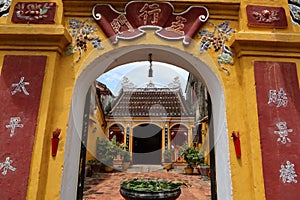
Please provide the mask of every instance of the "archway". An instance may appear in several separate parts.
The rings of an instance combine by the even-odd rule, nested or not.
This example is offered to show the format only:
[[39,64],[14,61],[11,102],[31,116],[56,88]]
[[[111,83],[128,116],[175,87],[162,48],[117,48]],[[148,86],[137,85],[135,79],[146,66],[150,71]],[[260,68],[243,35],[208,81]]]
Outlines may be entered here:
[[188,133],[187,135],[188,130],[186,126],[179,124],[175,124],[177,125],[172,126],[170,130],[171,134],[171,144],[173,147],[174,149],[176,146],[180,146],[182,145],[186,142],[188,141]]
[[198,58],[187,52],[169,46],[153,45],[134,45],[136,46],[121,47],[104,54],[98,57],[88,64],[80,74],[76,82],[74,89],[69,119],[69,125],[66,142],[64,168],[61,190],[61,200],[75,199],[76,193],[78,168],[73,166],[78,166],[80,147],[80,135],[82,128],[82,119],[84,108],[85,99],[81,97],[86,95],[88,89],[94,80],[108,68],[112,68],[125,63],[137,61],[137,57],[145,60],[144,56],[151,53],[155,56],[155,60],[168,63],[182,67],[191,73],[197,78],[206,84],[211,97],[213,120],[213,126],[215,142],[216,166],[217,193],[219,199],[232,199],[232,186],[230,168],[229,152],[228,135],[224,94],[221,81],[208,65]]
[[141,124],[133,128],[133,163],[136,164],[160,164],[161,162],[161,158],[162,136],[162,129],[159,127],[153,124]]
[[109,135],[109,140],[112,140],[113,137],[116,137],[116,141],[120,143],[123,143],[124,141],[124,127],[122,125],[118,124],[113,124],[113,125],[109,127],[109,132],[108,137]]

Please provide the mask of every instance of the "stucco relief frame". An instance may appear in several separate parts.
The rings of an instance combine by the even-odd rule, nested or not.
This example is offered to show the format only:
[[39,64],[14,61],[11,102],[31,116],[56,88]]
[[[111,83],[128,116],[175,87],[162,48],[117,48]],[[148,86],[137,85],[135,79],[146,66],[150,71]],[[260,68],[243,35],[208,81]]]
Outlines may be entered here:
[[[167,40],[183,40],[183,45],[189,45],[193,37],[197,34],[197,30],[206,22],[209,16],[209,13],[206,7],[202,6],[192,6],[180,13],[175,13],[173,5],[169,2],[131,1],[126,4],[123,13],[116,10],[109,4],[97,4],[93,7],[92,14],[95,20],[113,44],[117,44],[119,39],[129,40],[137,38],[145,34],[147,32],[143,29],[156,29],[155,34]],[[143,18],[145,12],[148,13],[152,12],[152,21],[148,18],[140,21],[141,16]],[[150,11],[146,10],[150,9]]]

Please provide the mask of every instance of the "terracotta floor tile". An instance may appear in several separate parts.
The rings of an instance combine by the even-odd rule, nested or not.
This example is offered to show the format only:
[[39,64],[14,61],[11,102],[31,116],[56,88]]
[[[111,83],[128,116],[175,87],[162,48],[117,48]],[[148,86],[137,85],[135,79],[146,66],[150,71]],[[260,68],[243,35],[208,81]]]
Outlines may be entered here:
[[182,187],[182,192],[178,200],[210,200],[210,181],[203,181],[199,175],[185,175],[180,173],[172,172],[116,172],[114,173],[101,173],[93,175],[93,177],[86,177],[85,183],[84,200],[90,200],[94,199],[105,200],[124,200],[119,192],[119,185],[122,180],[128,180],[134,177],[138,177],[160,179],[166,179],[174,181],[184,181],[192,186],[188,188]]

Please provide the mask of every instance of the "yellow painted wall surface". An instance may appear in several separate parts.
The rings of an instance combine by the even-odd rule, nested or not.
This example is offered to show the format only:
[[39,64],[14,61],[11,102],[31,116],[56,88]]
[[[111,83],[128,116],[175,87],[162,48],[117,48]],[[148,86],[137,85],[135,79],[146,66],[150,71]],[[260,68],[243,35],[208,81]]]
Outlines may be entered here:
[[[184,51],[187,51],[194,55],[208,64],[212,69],[220,78],[225,89],[225,94],[228,125],[228,130],[238,130],[243,133],[247,132],[245,117],[246,115],[246,110],[240,110],[240,108],[245,106],[245,96],[243,94],[244,89],[236,80],[240,79],[239,75],[236,70],[239,68],[239,63],[237,60],[235,66],[229,66],[231,73],[230,77],[216,67],[217,53],[214,53],[213,49],[208,50],[209,56],[199,54],[199,46],[200,38],[195,36],[195,39],[188,47],[184,47],[181,41],[172,42],[164,40],[155,36],[154,31],[147,31],[147,34],[130,42],[126,41],[119,41],[117,46],[112,45],[107,39],[103,41],[104,50],[88,50],[86,53],[86,57],[82,58],[76,66],[78,66],[77,76],[81,73],[89,63],[93,61],[97,57],[114,49],[133,45],[148,44],[171,45]],[[233,144],[229,141],[230,147],[230,152],[232,172],[232,181],[234,190],[233,195],[233,199],[241,199],[241,195],[245,198],[244,194],[247,193],[247,198],[253,199],[254,195],[253,181],[249,157],[243,156],[243,160],[237,160],[235,157],[235,152]],[[242,140],[242,152],[249,150],[249,145],[246,140]],[[231,27],[235,29],[238,26],[236,21],[231,21]],[[216,25],[223,22],[221,19],[213,21]],[[212,26],[205,24],[203,29],[209,28],[211,31]],[[257,187],[263,189],[263,183],[261,182]],[[101,38],[105,38],[102,34],[100,29]],[[242,179],[244,184],[239,184]],[[260,200],[264,198],[262,193]],[[237,126],[237,121],[241,122]],[[239,109],[239,113],[235,111]],[[231,135],[229,131],[229,139]]]
[[86,151],[87,151],[86,158],[86,163],[87,161],[96,159],[96,147],[97,149],[96,142],[97,138],[101,138],[105,137],[105,134],[106,124],[104,121],[104,115],[102,111],[102,109],[98,101],[96,93],[96,89],[92,86],[92,92],[91,97],[90,108],[89,120],[88,133]]
[[[218,24],[226,19],[230,21],[230,26],[236,29],[236,33],[228,42],[231,46],[235,54],[233,66],[227,65],[231,73],[230,77],[217,68],[217,53],[212,49],[203,54],[199,53],[200,37],[196,36],[190,46],[183,46],[181,41],[168,41],[155,36],[154,31],[149,30],[146,35],[131,41],[119,41],[118,45],[112,45],[95,22],[89,19],[88,23],[98,28],[97,35],[101,38],[104,49],[96,50],[88,43],[88,50],[82,53],[82,57],[78,63],[73,62],[78,58],[78,52],[69,56],[63,55],[62,50],[71,39],[70,35],[64,31],[64,27],[69,30],[68,21],[73,18],[84,20],[89,17],[87,10],[92,8],[92,3],[75,1],[73,6],[70,2],[53,1],[57,3],[57,11],[54,25],[33,25],[15,24],[11,23],[12,7],[9,16],[5,18],[0,18],[0,63],[3,63],[4,55],[44,55],[48,56],[45,76],[44,80],[32,159],[27,197],[28,200],[37,199],[55,200],[60,198],[61,183],[64,166],[64,154],[66,139],[66,135],[74,85],[78,77],[94,59],[113,50],[133,45],[154,44],[174,47],[187,52],[205,62],[221,80],[225,96],[230,156],[231,174],[234,200],[261,200],[265,199],[260,144],[253,62],[257,60],[264,61],[282,61],[295,62],[297,66],[298,77],[300,77],[300,52],[294,50],[300,47],[299,26],[292,25],[286,0],[262,1],[231,1],[227,0],[217,1],[190,1],[190,4],[207,5],[212,14],[208,21]],[[247,27],[246,5],[273,5],[285,7],[289,27],[285,29],[251,28]],[[51,142],[52,132],[57,128],[62,129],[58,149],[57,157],[51,157]],[[236,158],[234,146],[230,136],[232,131],[240,131],[242,156],[240,159]],[[177,10],[183,10],[184,1],[171,1],[175,6]],[[275,49],[270,45],[277,41],[282,47]],[[212,28],[207,22],[201,29]],[[86,5],[82,7],[83,13],[79,12],[80,3]],[[67,8],[67,16],[63,16],[63,8]],[[50,35],[59,35],[62,39],[58,40]],[[253,41],[259,41],[259,45],[252,45]],[[234,10],[227,9],[231,3]],[[7,34],[13,35],[7,40]],[[39,41],[33,38],[39,36]],[[12,2],[13,7],[17,1]],[[24,37],[29,39],[24,42]],[[51,44],[51,40],[56,41]],[[109,3],[104,1],[100,2]]]
[[[30,172],[30,176],[28,183],[27,199],[47,199],[47,187],[52,188],[51,199],[59,199],[60,183],[56,184],[61,180],[63,165],[63,150],[65,142],[65,135],[67,127],[68,114],[70,109],[70,105],[72,92],[72,85],[74,85],[74,72],[72,68],[68,67],[62,67],[64,62],[68,63],[72,62],[70,58],[62,59],[61,53],[67,43],[71,42],[71,37],[66,33],[62,24],[62,2],[57,0],[57,12],[55,18],[55,24],[49,25],[15,24],[11,22],[12,12],[14,7],[17,2],[12,0],[9,17],[0,17],[0,35],[1,39],[0,46],[0,62],[3,63],[4,55],[42,55],[47,56],[47,59],[39,112],[31,163]],[[53,158],[51,155],[51,142],[52,132],[57,128],[62,129],[57,157]],[[57,180],[48,186],[48,176],[54,176]]]

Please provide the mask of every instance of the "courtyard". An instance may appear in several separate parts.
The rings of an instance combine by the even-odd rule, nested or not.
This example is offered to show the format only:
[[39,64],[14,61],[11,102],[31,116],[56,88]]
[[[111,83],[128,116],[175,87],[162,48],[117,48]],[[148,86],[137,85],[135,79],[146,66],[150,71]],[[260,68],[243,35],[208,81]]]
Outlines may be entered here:
[[183,172],[174,170],[169,172],[161,170],[157,171],[141,172],[135,172],[127,171],[125,172],[117,171],[110,173],[97,173],[92,175],[92,177],[86,177],[85,181],[84,192],[83,200],[94,200],[98,199],[105,200],[125,200],[119,193],[120,187],[120,182],[123,180],[128,180],[134,178],[157,179],[164,179],[177,182],[183,182],[187,183],[190,187],[181,186],[181,194],[178,200],[211,200],[211,194],[210,179],[203,179],[197,171],[192,175],[185,175]]

